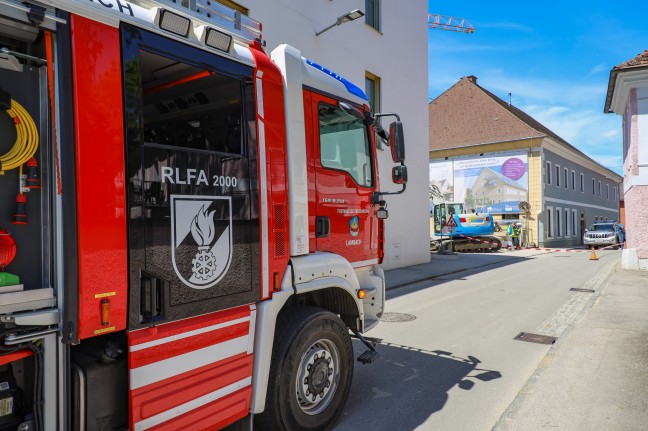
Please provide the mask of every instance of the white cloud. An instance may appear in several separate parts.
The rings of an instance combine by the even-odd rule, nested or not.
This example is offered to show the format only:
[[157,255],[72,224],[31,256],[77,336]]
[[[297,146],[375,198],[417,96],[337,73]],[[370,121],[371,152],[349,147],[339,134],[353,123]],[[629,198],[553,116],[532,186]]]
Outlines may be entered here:
[[597,74],[604,71],[609,71],[607,70],[612,69],[604,64],[599,64],[590,70],[589,75],[592,75]]
[[617,166],[622,164],[622,142],[617,131],[620,126],[618,117],[606,115],[582,108],[567,108],[563,106],[539,105],[532,105],[520,108],[569,143],[585,153],[604,166]]
[[604,137],[612,137],[616,136],[620,134],[620,131],[618,130],[608,130],[603,132],[602,132],[601,136]]
[[591,104],[596,103],[600,104],[602,110],[605,97],[606,88],[599,85],[576,85],[571,82],[567,82],[529,77],[512,77],[501,74],[489,74],[479,78],[483,83],[483,87],[496,94],[511,93],[514,98],[520,98],[529,102],[542,102],[555,104],[574,105],[582,103],[587,103]]

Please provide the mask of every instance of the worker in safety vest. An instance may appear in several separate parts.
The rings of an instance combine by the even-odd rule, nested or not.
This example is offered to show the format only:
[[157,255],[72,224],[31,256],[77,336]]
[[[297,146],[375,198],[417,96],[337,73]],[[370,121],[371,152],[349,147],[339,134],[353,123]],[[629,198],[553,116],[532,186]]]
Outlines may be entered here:
[[520,245],[519,239],[520,233],[520,226],[517,225],[519,224],[512,223],[509,227],[511,230],[511,234],[512,242],[514,247],[519,247]]

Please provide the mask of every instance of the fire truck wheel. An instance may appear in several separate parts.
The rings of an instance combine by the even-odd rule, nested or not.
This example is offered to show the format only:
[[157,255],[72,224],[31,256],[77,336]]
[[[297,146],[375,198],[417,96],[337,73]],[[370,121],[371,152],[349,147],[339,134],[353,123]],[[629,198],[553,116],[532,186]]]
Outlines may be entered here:
[[255,425],[264,430],[285,430],[289,431],[306,430],[328,430],[341,414],[349,392],[353,371],[353,349],[348,330],[344,323],[333,313],[315,307],[300,307],[284,310],[278,318],[265,411],[255,419]]

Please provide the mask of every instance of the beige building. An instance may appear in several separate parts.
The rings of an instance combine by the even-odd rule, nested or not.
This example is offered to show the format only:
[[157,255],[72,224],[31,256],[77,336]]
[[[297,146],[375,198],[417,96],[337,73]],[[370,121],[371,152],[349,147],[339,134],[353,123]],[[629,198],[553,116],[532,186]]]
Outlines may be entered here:
[[[430,181],[446,181],[454,192],[453,200],[465,203],[468,208],[474,207],[492,211],[494,218],[505,224],[509,221],[522,221],[528,229],[529,243],[542,246],[565,247],[581,244],[585,229],[592,223],[599,220],[615,220],[619,218],[620,176],[601,165],[523,111],[499,98],[478,84],[475,76],[467,76],[429,103],[429,137]],[[526,214],[519,209],[519,204],[524,201],[530,204],[531,210]]]

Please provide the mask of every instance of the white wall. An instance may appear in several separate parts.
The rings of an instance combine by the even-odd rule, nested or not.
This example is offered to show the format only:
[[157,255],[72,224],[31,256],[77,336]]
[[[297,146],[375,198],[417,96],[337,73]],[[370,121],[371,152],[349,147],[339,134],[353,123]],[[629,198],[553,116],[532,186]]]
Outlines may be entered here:
[[[420,2],[402,2],[383,0],[381,6],[381,33],[364,23],[364,17],[331,29],[316,38],[315,33],[335,22],[338,17],[354,9],[366,10],[364,0],[311,0],[305,1],[283,0],[239,0],[239,4],[250,9],[250,17],[261,22],[263,26],[263,38],[267,43],[267,53],[283,42],[293,45],[306,57],[339,74],[364,90],[365,70],[381,78],[381,111],[398,113],[403,121],[409,181],[405,194],[386,198],[389,214],[386,225],[384,269],[395,268],[429,261],[428,149],[427,4]],[[388,148],[379,154],[380,178],[382,189],[396,190],[391,181],[391,159]]]

